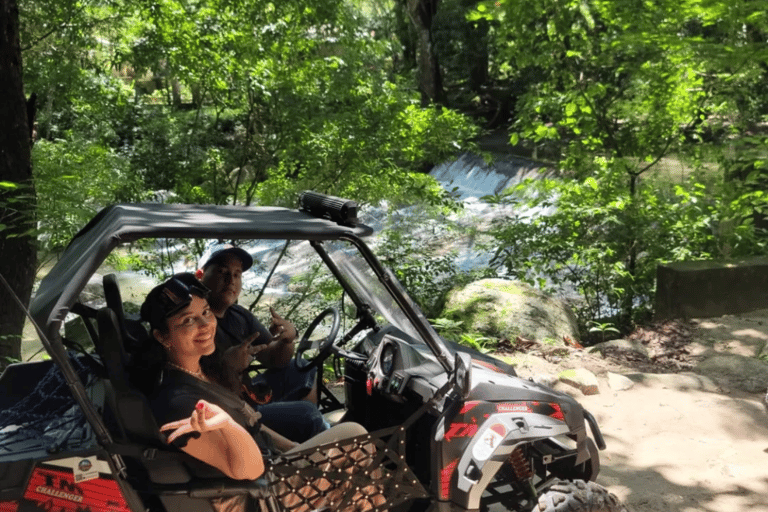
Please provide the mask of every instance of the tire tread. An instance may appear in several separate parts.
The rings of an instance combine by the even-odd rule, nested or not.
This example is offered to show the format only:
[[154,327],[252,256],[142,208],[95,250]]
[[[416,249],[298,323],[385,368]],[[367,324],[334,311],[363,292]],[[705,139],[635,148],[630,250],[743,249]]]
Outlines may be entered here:
[[628,512],[628,510],[613,493],[598,484],[581,480],[566,481],[557,479],[539,498],[537,506],[534,508],[534,512]]

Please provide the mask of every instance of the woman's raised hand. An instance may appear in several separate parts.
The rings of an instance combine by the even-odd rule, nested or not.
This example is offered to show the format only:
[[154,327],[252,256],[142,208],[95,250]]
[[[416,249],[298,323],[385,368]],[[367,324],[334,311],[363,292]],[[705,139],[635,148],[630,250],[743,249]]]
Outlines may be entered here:
[[171,443],[182,435],[193,432],[198,432],[202,433],[217,430],[223,428],[227,423],[233,421],[230,415],[218,406],[209,402],[203,400],[199,400],[196,405],[195,409],[189,417],[184,419],[168,423],[160,427],[160,432],[172,431],[169,436],[167,442]]

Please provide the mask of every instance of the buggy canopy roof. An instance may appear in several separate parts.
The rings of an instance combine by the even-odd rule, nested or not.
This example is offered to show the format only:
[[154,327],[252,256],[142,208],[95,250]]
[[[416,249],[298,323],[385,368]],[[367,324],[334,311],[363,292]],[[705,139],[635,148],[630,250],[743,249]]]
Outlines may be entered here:
[[370,227],[360,224],[352,226],[342,225],[330,220],[315,217],[305,212],[286,208],[206,205],[159,204],[118,204],[104,208],[75,236],[51,270],[42,280],[30,306],[31,315],[49,339],[57,338],[60,325],[90,278],[113,249],[120,244],[143,238],[196,238],[314,240],[353,239],[369,235],[373,232]]

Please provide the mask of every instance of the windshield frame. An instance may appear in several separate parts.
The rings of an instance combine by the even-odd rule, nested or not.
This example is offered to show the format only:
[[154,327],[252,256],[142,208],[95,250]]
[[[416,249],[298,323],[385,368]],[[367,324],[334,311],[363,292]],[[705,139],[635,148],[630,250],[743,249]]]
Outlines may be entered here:
[[[391,271],[382,265],[370,248],[359,238],[353,235],[346,234],[337,238],[351,243],[357,250],[380,283],[399,309],[408,325],[404,325],[402,321],[397,321],[396,315],[391,312],[382,315],[402,330],[410,332],[409,326],[413,328],[420,339],[424,341],[434,354],[439,362],[448,373],[452,372],[454,364],[451,354],[442,340],[437,334],[421,311],[407,294]],[[345,291],[354,290],[356,291],[350,295],[357,305],[364,304],[376,311],[375,304],[362,299],[353,286],[348,282],[347,277],[333,259],[337,279],[344,283]],[[326,257],[332,259],[323,246],[321,251],[326,252]]]

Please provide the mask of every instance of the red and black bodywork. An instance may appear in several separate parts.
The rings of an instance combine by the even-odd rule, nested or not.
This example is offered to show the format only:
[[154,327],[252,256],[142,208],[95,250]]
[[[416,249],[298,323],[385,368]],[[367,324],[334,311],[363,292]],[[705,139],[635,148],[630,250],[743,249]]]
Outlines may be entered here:
[[109,458],[104,452],[91,451],[64,456],[58,455],[54,457],[37,461],[32,465],[26,464],[18,468],[18,475],[26,483],[22,485],[23,492],[20,496],[0,502],[0,510],[4,512],[45,511],[76,512],[127,512],[131,510],[119,483],[114,477],[114,468],[110,467]]
[[[424,345],[399,332],[389,330],[369,339],[370,344],[360,348],[371,354],[364,366],[347,364],[346,379],[349,416],[373,429],[396,424],[406,424],[412,429],[408,447],[409,461],[415,472],[430,489],[435,505],[446,510],[478,510],[495,503],[502,503],[512,510],[529,510],[535,498],[554,478],[594,480],[599,472],[599,458],[595,444],[588,435],[587,423],[599,446],[605,446],[595,420],[570,396],[516,376],[513,368],[495,359],[455,346],[456,353],[463,355],[468,370],[464,384],[455,383],[441,370]],[[442,394],[441,389],[452,386],[453,391]],[[428,403],[427,412],[420,404]]]

